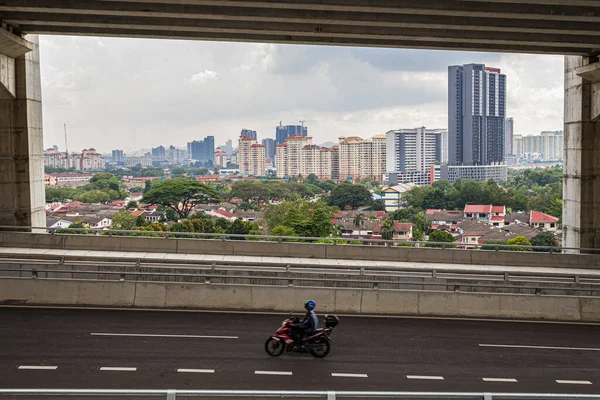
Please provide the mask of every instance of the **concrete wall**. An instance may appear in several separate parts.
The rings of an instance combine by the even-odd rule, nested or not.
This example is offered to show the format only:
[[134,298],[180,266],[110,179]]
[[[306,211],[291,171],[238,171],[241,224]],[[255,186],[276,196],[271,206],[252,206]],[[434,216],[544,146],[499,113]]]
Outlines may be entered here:
[[438,292],[434,291],[399,291],[352,289],[296,288],[263,286],[185,284],[177,283],[40,280],[10,278],[0,280],[0,304],[61,305],[132,307],[213,309],[224,310],[255,310],[291,312],[308,297],[316,300],[322,313],[334,313],[476,317],[519,319],[537,319],[571,321],[600,321],[600,297],[543,296],[510,294]]
[[348,259],[384,261],[429,262],[487,265],[600,268],[600,257],[586,254],[553,254],[528,252],[476,251],[449,249],[397,247],[386,247],[297,243],[285,243],[246,241],[232,241],[164,238],[68,235],[58,235],[10,232],[0,232],[0,247],[46,248],[80,250],[155,252],[229,255],[246,255],[284,257],[337,259]]

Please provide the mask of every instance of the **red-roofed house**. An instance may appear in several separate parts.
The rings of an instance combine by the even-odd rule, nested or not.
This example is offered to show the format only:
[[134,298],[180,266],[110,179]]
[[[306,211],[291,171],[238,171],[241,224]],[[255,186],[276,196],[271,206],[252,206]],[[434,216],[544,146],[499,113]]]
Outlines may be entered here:
[[530,211],[530,218],[529,223],[531,227],[537,228],[541,228],[548,231],[557,231],[559,218],[554,217],[550,215],[541,212],[535,211]]
[[440,209],[427,209],[426,211],[426,215],[432,215],[434,214],[443,211]]
[[[392,227],[393,233],[392,240],[403,240],[407,241],[413,239],[413,233],[412,224],[408,223],[402,223],[395,220]],[[379,235],[383,234],[383,222],[376,222],[373,227],[373,234]]]
[[492,206],[491,210],[492,214],[492,216],[505,216],[506,214],[506,207],[502,205],[503,206]]
[[466,205],[464,212],[464,217],[469,219],[486,220],[486,221],[490,220],[492,213],[492,205]]
[[490,219],[490,223],[495,227],[500,227],[505,225],[505,217],[503,214],[502,216],[498,215],[493,215]]
[[207,212],[207,214],[220,218],[224,218],[232,222],[238,219],[235,215],[227,211],[219,209],[215,210],[212,210]]

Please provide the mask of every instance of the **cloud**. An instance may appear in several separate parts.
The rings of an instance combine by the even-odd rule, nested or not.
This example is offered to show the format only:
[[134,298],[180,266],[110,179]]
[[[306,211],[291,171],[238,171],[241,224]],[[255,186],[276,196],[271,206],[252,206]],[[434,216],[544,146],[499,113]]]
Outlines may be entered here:
[[216,72],[211,70],[204,70],[203,72],[197,73],[193,75],[192,76],[190,80],[192,84],[200,85],[216,79],[217,79],[218,76]]
[[480,62],[503,69],[508,75],[509,114],[515,118],[516,133],[534,133],[544,130],[562,129],[562,58],[556,57],[487,53],[261,44],[46,36],[41,38],[45,146],[63,143],[62,123],[68,123],[70,149],[92,147],[105,151],[115,148],[147,148],[159,145],[178,145],[213,134],[218,145],[230,138],[235,140],[243,127],[257,129],[260,138],[272,137],[279,122],[294,124],[305,119],[315,142],[335,141],[338,136],[356,135],[366,137],[396,128],[422,126],[441,128],[446,127],[447,65]]

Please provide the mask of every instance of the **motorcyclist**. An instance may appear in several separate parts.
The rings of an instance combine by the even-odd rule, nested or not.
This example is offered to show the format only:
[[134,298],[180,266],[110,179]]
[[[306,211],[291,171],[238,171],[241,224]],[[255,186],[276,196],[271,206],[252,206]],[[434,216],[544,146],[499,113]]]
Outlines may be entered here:
[[302,347],[301,342],[304,337],[312,335],[318,328],[318,319],[316,314],[314,311],[316,304],[314,300],[308,300],[304,305],[307,312],[304,318],[301,322],[297,323],[291,325],[291,335],[294,340],[296,350]]

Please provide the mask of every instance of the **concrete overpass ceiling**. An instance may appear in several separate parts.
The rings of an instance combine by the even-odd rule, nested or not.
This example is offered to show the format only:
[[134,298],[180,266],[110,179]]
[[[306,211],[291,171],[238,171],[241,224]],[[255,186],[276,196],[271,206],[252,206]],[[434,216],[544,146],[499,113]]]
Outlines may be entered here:
[[16,33],[78,35],[234,41],[436,49],[442,49],[584,55],[597,53],[600,49],[600,1],[586,0],[365,0],[277,0],[267,1],[221,0],[0,0],[0,20],[10,25]]

